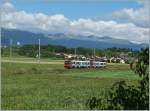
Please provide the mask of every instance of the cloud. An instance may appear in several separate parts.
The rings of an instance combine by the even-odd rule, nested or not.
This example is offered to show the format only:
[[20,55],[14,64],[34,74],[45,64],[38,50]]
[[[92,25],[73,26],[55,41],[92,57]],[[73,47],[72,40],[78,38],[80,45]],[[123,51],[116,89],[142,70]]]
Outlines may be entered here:
[[6,12],[14,12],[15,11],[15,7],[10,3],[8,2],[4,2],[6,3],[2,4],[1,9],[2,13],[3,11]]
[[61,33],[74,34],[79,35],[77,34],[84,35],[93,35],[97,36],[97,40],[99,37],[108,36],[120,39],[127,39],[131,41],[143,43],[141,42],[148,42],[149,29],[145,27],[141,27],[136,25],[132,23],[118,23],[115,21],[106,21],[100,20],[96,21],[91,19],[87,19],[81,18],[77,20],[70,20],[67,18],[62,14],[58,14],[51,16],[41,13],[28,13],[24,11],[17,11],[12,4],[11,4],[7,2],[2,5],[3,9],[1,11],[1,23],[2,27],[7,28],[12,28],[30,31],[34,32],[51,33]]
[[135,25],[131,23],[121,24],[116,23],[118,22],[112,21],[95,21],[88,19],[89,20],[84,19],[80,19],[77,21],[73,21],[72,24],[72,32],[80,34],[89,34],[98,36],[102,37],[103,36],[108,36],[120,39],[125,39],[136,42],[147,42],[148,40],[149,30],[148,28],[138,27]]
[[144,7],[136,9],[130,8],[125,8],[121,10],[114,11],[112,15],[114,16],[112,17],[118,20],[120,19],[125,21],[134,23],[135,25],[145,27],[149,27],[149,0],[140,0],[142,1],[138,1],[138,3],[143,5]]

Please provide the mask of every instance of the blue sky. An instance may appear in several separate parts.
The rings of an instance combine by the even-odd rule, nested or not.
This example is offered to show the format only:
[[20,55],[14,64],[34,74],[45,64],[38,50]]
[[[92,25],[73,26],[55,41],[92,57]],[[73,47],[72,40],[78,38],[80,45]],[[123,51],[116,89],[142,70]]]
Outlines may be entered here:
[[2,3],[1,0],[1,19],[2,27],[7,28],[11,28],[23,30],[30,31],[38,33],[62,33],[88,36],[89,35],[95,35],[98,39],[99,37],[108,36],[114,38],[121,39],[125,39],[137,43],[148,43],[149,27],[149,0],[81,0],[25,0],[9,0]]
[[22,1],[17,0],[13,0],[12,3],[16,8],[18,10],[24,10],[27,12],[33,12],[31,13],[41,12],[49,15],[62,14],[66,17],[73,20],[74,19],[84,18],[101,19],[108,20],[110,16],[110,15],[113,11],[118,10],[125,8],[130,8],[137,9],[141,7],[143,7],[143,5],[138,3],[138,2],[131,0],[130,1],[128,0],[121,1],[117,0],[116,1],[108,0],[107,1],[103,0],[97,0],[93,2],[92,1],[86,2],[81,0],[79,1],[67,2],[69,1],[60,2],[58,2],[62,0],[59,0],[56,2],[49,0],[43,2],[40,0],[25,0],[27,1],[22,0]]

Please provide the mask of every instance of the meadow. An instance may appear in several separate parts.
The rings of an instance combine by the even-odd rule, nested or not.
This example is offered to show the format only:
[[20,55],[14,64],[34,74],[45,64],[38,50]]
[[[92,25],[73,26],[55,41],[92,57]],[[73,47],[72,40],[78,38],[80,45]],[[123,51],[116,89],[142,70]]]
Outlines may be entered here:
[[139,79],[137,74],[136,76],[132,70],[131,72],[129,65],[125,64],[108,64],[105,68],[97,69],[65,69],[63,66],[63,62],[61,59],[62,64],[36,64],[12,63],[2,62],[2,66],[1,68],[2,72],[1,76],[2,100],[2,109],[39,109],[45,110],[48,109],[87,109],[85,105],[86,100],[94,96],[97,97],[103,97],[108,94],[106,93],[114,83],[121,80],[125,80],[129,84],[136,84]]

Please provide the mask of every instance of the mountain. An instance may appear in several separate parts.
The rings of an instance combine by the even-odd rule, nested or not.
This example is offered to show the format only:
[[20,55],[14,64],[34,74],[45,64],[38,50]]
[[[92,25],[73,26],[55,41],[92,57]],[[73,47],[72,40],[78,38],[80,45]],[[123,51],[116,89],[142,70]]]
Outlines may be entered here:
[[113,47],[122,48],[131,48],[134,50],[139,50],[139,49],[144,47],[148,45],[146,44],[137,44],[127,41],[129,40],[115,39],[110,37],[104,36],[106,37],[97,37],[92,35],[88,36],[78,35],[72,35],[60,33],[44,35],[44,34],[28,32],[29,31],[24,31],[13,29],[3,29],[2,27],[1,34],[1,41],[2,45],[9,45],[10,38],[11,39],[13,40],[13,44],[16,45],[19,41],[21,45],[28,44],[38,44],[38,39],[42,40],[41,41],[41,44],[47,44],[58,45],[62,45],[68,47],[77,47],[94,48],[109,48]]

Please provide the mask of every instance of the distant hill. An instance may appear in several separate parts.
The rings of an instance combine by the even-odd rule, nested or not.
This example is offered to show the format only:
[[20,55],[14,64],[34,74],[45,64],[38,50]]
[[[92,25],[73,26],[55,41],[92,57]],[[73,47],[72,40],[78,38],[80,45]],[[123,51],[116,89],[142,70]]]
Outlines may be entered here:
[[2,37],[1,40],[2,45],[9,45],[9,40],[12,39],[13,39],[13,44],[16,45],[18,41],[21,45],[28,44],[38,44],[38,39],[41,39],[41,44],[45,44],[62,45],[68,47],[77,47],[94,48],[109,48],[113,47],[122,48],[131,48],[134,50],[139,50],[139,49],[144,47],[148,45],[146,44],[136,44],[129,41],[128,40],[116,39],[109,37],[103,37],[99,38],[95,36],[91,35],[86,37],[81,35],[75,36],[77,35],[66,35],[62,33],[51,34],[47,35],[42,34],[38,34],[26,31],[24,31],[13,29],[3,29],[2,27],[1,34]]

